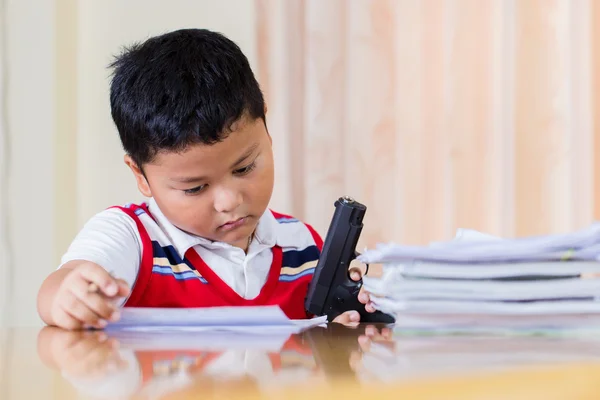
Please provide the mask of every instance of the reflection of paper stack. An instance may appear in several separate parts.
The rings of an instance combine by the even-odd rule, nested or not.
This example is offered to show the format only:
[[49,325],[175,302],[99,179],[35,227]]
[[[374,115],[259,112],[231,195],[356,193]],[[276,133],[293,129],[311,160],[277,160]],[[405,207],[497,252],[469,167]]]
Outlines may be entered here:
[[381,278],[365,278],[364,283],[378,309],[397,316],[397,328],[409,328],[423,330],[488,330],[508,329],[512,331],[557,333],[566,329],[580,332],[600,328],[600,224],[594,224],[586,229],[569,234],[512,239],[500,239],[466,230],[459,231],[456,239],[448,242],[440,242],[427,246],[404,246],[392,244],[381,245],[362,254],[358,260],[369,263],[382,263],[385,269]]
[[393,347],[375,343],[362,356],[360,367],[357,372],[357,376],[366,382],[381,381],[396,382],[400,380],[445,375],[512,369],[520,367],[543,365],[554,365],[563,363],[596,362],[600,361],[600,341],[568,338],[512,337],[489,337],[434,336],[432,337],[403,337],[395,339]]

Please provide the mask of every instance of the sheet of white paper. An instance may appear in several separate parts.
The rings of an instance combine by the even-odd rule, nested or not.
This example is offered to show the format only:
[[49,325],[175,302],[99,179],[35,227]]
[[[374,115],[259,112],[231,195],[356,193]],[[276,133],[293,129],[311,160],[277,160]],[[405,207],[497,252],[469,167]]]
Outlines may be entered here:
[[414,298],[429,299],[452,299],[495,300],[520,300],[574,298],[596,298],[600,292],[600,279],[577,279],[553,279],[513,281],[482,281],[431,279],[399,279],[395,281],[388,281],[366,280],[364,288],[372,294],[384,296],[398,300]]
[[[551,261],[547,262],[539,261],[533,261],[525,263],[513,263],[507,262],[487,264],[436,263],[417,261],[400,264],[384,264],[385,280],[411,278],[437,278],[486,279],[530,276],[535,275],[540,276],[567,277],[577,275],[587,275],[600,274],[600,261]],[[364,277],[373,280],[377,278]]]
[[482,232],[471,229],[463,228],[458,228],[454,240],[454,241],[469,242],[478,242],[491,241],[504,240],[506,239],[496,236],[492,235]]
[[327,322],[326,316],[307,320],[290,320],[278,306],[251,306],[247,307],[223,307],[201,308],[142,308],[126,307],[121,310],[121,317],[119,321],[108,324],[107,330],[118,329],[136,331],[153,331],[157,332],[174,331],[232,331],[261,334],[268,333],[295,333],[311,327],[321,325]]
[[600,302],[596,301],[542,301],[531,303],[515,303],[493,302],[465,301],[453,301],[449,300],[439,301],[416,300],[404,301],[397,301],[387,298],[381,298],[374,296],[370,296],[375,308],[384,312],[398,315],[398,319],[403,318],[407,313],[411,312],[445,314],[460,313],[470,313],[476,315],[541,315],[564,314],[600,314]]
[[458,242],[468,242],[472,243],[493,241],[504,240],[503,238],[495,236],[471,229],[459,228],[456,232],[455,236],[452,240],[446,241],[441,241],[431,242],[429,245],[430,248],[440,248],[448,246],[452,246]]
[[497,240],[453,240],[443,244],[439,243],[433,246],[411,246],[392,243],[379,244],[375,249],[365,251],[358,257],[359,261],[366,263],[400,263],[415,260],[420,260],[437,262],[462,263],[470,262],[477,263],[511,261],[552,260],[559,260],[569,257],[587,260],[600,260],[600,223],[597,222],[583,229],[570,233]]

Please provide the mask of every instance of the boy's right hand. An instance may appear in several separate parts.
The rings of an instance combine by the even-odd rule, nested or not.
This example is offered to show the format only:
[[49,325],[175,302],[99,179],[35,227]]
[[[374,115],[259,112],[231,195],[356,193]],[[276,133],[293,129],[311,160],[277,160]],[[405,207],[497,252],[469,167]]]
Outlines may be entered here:
[[120,315],[118,306],[116,302],[119,298],[127,296],[130,290],[126,282],[111,276],[103,267],[91,262],[82,262],[71,268],[62,281],[54,297],[51,307],[51,318],[56,326],[66,329],[78,329],[90,327],[102,329],[107,325],[107,321],[115,321],[119,319]]

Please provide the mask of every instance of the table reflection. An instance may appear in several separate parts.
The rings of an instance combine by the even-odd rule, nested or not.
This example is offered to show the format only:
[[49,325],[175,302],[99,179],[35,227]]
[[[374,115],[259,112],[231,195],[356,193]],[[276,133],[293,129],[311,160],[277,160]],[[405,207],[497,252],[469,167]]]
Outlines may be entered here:
[[455,376],[524,370],[528,367],[567,365],[584,362],[597,362],[600,358],[600,340],[593,338],[574,338],[483,336],[478,337],[460,336],[400,336],[384,326],[345,326],[331,323],[327,328],[319,327],[295,335],[249,334],[217,332],[71,332],[49,327],[43,328],[38,334],[38,353],[41,360],[49,367],[59,372],[65,382],[75,388],[79,394],[97,399],[132,398],[148,399],[188,397],[202,394],[203,398],[235,396],[259,392],[261,397],[277,396],[284,388],[289,394],[313,387],[344,387],[355,386],[367,391],[393,384],[408,383]]
[[82,394],[99,398],[160,398],[166,395],[201,387],[202,392],[252,390],[267,392],[271,389],[316,384],[337,378],[352,379],[363,347],[370,340],[387,337],[391,340],[391,331],[385,327],[359,326],[350,327],[334,324],[326,328],[318,327],[298,334],[286,335],[264,333],[254,335],[224,332],[188,332],[80,331],[71,332],[52,327],[43,327],[38,336],[38,354],[46,365],[59,371],[64,378]]

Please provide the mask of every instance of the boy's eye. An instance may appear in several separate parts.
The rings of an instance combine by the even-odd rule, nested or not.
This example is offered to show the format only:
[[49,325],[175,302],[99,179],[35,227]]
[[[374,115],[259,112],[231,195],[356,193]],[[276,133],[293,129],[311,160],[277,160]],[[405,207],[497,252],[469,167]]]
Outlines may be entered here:
[[254,162],[249,165],[243,168],[242,168],[235,170],[234,169],[234,174],[239,175],[243,175],[247,174],[253,170],[255,166],[255,162]]
[[189,189],[183,190],[185,194],[195,194],[199,192],[205,188],[207,186],[205,185],[200,185],[200,186]]

